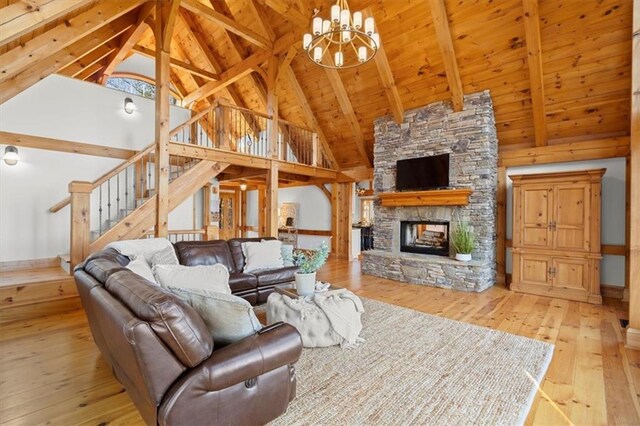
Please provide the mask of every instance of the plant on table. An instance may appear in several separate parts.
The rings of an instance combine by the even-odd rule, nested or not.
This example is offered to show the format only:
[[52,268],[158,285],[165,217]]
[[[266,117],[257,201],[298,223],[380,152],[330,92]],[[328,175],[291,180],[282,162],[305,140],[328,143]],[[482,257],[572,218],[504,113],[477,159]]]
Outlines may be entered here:
[[292,256],[293,263],[298,269],[295,275],[296,285],[296,289],[300,295],[311,295],[315,290],[316,276],[316,272],[325,264],[329,254],[329,248],[324,240],[319,249],[313,250],[295,250]]

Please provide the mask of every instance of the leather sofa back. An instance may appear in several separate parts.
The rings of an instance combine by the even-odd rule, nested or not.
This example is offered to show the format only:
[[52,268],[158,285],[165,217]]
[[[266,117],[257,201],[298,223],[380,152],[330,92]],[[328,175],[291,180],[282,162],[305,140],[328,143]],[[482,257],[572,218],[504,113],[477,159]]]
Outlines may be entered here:
[[220,263],[226,266],[231,274],[238,272],[242,272],[242,269],[238,270],[235,264],[230,250],[226,240],[214,240],[212,241],[185,241],[179,242],[174,245],[180,264],[187,266],[212,265]]
[[242,249],[242,243],[247,242],[259,242],[263,240],[274,240],[277,238],[271,237],[262,237],[260,238],[239,238],[231,239],[227,241],[234,264],[237,271],[242,272],[245,266],[245,258]]

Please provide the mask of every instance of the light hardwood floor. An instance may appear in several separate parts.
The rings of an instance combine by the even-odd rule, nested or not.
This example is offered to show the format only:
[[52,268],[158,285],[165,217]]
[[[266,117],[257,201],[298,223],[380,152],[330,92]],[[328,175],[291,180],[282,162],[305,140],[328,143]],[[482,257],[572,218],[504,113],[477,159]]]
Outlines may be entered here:
[[[515,293],[500,287],[495,287],[481,294],[472,294],[399,283],[360,274],[360,263],[331,260],[320,273],[320,278],[351,289],[359,295],[437,315],[551,342],[556,345],[555,354],[542,388],[553,402],[548,401],[539,395],[528,419],[528,423],[541,424],[603,424],[640,425],[640,407],[638,397],[640,386],[640,352],[625,350],[618,319],[623,316],[626,308],[621,303],[608,300],[601,306]],[[0,424],[142,424],[141,419],[121,385],[116,381],[94,345],[82,309],[75,309],[67,312],[2,324],[0,337]]]

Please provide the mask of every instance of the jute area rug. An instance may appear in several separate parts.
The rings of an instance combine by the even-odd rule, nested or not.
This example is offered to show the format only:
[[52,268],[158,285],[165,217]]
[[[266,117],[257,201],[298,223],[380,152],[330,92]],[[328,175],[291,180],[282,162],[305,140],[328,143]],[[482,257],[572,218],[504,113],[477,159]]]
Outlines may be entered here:
[[470,424],[493,425],[512,425],[524,423],[538,389],[527,373],[539,383],[543,378],[553,354],[553,345],[535,340],[434,316],[364,298],[363,336],[367,341],[354,349],[342,349],[338,346],[304,350],[297,366],[297,396],[284,415],[274,421],[272,425],[410,425],[459,425]]

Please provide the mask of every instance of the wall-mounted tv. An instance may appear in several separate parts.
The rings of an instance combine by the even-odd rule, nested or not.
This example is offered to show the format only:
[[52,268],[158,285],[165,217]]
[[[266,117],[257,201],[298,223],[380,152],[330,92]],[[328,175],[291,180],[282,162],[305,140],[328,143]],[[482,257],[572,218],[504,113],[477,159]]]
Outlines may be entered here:
[[449,154],[442,154],[440,155],[416,158],[397,161],[396,186],[396,191],[422,190],[444,188],[449,187]]

